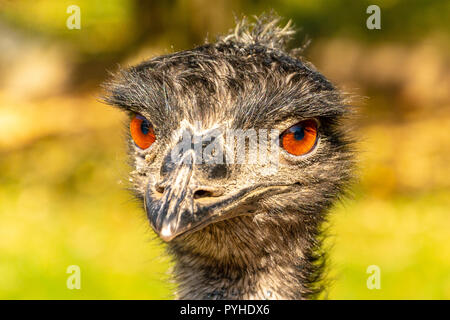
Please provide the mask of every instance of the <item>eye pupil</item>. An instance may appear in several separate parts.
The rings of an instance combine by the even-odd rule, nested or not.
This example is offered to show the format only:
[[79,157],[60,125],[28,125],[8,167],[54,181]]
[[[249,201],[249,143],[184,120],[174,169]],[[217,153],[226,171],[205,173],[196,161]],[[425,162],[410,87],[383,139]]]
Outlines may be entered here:
[[141,126],[141,131],[144,135],[148,134],[150,129],[150,125],[149,121],[145,119],[145,120],[142,121]]
[[299,141],[303,139],[305,135],[303,127],[299,126],[296,126],[293,130],[294,134],[294,138]]

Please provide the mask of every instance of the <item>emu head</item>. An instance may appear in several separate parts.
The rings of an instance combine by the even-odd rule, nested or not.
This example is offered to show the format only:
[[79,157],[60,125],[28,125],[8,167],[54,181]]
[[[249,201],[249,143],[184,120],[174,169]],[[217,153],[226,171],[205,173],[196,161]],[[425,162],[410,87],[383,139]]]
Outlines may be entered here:
[[340,194],[351,173],[351,153],[341,120],[349,110],[343,97],[329,81],[309,64],[298,58],[285,48],[286,41],[293,32],[289,26],[282,28],[276,26],[278,20],[261,19],[252,24],[242,21],[229,35],[222,37],[216,42],[203,45],[193,49],[157,57],[119,72],[105,87],[107,91],[105,101],[126,111],[129,115],[129,145],[133,168],[130,181],[136,194],[142,201],[153,229],[165,241],[189,237],[213,226],[227,233],[225,221],[237,221],[248,216],[247,223],[261,226],[266,223],[283,227],[296,220],[305,231],[322,220],[323,213]]

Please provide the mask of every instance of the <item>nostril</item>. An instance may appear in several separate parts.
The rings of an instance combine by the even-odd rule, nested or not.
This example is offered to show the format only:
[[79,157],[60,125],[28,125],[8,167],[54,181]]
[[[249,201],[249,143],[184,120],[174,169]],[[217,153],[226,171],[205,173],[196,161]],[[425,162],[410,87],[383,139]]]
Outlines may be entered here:
[[163,193],[164,193],[165,188],[162,186],[157,184],[155,187],[155,189],[157,192],[162,194]]
[[217,187],[202,186],[198,186],[193,195],[194,199],[206,198],[211,197],[218,197],[222,196],[224,192],[223,188]]
[[214,195],[213,194],[211,191],[203,190],[198,190],[196,191],[195,191],[194,195],[194,199],[202,198],[206,197],[210,197]]

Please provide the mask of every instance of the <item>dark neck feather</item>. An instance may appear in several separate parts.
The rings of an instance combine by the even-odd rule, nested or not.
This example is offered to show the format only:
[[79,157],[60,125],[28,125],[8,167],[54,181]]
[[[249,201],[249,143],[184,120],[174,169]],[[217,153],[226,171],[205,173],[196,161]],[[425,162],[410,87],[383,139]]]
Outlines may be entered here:
[[323,266],[323,259],[319,251],[320,243],[317,239],[317,228],[310,225],[307,230],[302,218],[297,215],[288,215],[281,219],[272,219],[265,217],[262,221],[258,221],[258,215],[254,218],[246,216],[219,222],[193,234],[181,238],[170,244],[169,249],[171,253],[175,258],[175,277],[178,284],[177,298],[182,299],[305,299],[312,298],[320,292],[320,283]]

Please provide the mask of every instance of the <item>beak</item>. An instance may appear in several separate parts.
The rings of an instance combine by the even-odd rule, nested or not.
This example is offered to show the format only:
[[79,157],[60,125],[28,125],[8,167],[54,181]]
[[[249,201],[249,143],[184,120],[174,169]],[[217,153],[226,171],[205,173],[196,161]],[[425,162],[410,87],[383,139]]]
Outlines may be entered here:
[[[196,183],[195,170],[193,170],[193,152],[187,152],[177,164],[173,163],[169,173],[162,182],[157,184],[149,183],[145,195],[145,209],[153,229],[164,241],[168,242],[181,234],[194,232],[214,222],[231,218],[239,215],[250,214],[257,208],[258,201],[261,197],[285,192],[290,186],[261,184],[245,188],[227,196],[222,196],[223,192],[221,189],[205,187]],[[208,198],[197,199],[194,195],[200,190],[207,191]],[[162,194],[157,189],[163,189]]]

